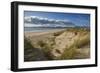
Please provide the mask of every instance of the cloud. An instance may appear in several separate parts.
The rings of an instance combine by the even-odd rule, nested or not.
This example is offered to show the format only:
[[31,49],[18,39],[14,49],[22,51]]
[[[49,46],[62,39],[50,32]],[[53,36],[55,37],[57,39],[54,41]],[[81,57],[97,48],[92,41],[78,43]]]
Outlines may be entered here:
[[68,20],[59,20],[46,18],[35,16],[28,16],[24,17],[24,19],[25,27],[74,27],[75,25],[75,24]]

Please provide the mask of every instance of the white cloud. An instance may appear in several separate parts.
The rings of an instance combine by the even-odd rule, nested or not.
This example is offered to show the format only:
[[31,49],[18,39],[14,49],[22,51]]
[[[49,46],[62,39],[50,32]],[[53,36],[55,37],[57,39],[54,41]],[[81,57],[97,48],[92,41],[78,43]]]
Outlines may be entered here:
[[50,19],[37,16],[28,16],[24,17],[25,28],[26,27],[68,27],[71,26],[69,27],[75,26],[73,23],[68,20],[62,20]]

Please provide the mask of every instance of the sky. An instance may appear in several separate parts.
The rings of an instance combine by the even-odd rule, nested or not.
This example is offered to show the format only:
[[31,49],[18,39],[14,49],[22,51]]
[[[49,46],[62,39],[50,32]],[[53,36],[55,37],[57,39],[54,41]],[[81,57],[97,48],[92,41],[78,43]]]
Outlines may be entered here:
[[48,12],[34,11],[24,11],[24,17],[29,16],[35,16],[45,18],[59,20],[64,20],[69,21],[73,23],[78,26],[84,26],[82,25],[89,26],[90,26],[90,14],[76,13],[68,13],[54,12]]

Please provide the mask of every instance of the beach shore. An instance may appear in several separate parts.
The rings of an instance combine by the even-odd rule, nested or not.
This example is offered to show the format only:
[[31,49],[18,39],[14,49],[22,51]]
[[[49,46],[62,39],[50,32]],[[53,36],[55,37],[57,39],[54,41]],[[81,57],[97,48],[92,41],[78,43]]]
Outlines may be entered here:
[[57,32],[64,31],[66,29],[62,29],[58,30],[60,29],[54,29],[56,30],[52,30],[43,32],[24,32],[24,35],[27,37],[38,36],[48,34],[56,33]]

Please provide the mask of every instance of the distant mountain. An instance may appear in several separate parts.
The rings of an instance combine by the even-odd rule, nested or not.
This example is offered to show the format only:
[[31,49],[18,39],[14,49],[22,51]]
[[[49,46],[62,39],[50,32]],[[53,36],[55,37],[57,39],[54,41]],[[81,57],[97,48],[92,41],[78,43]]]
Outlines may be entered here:
[[61,20],[51,19],[45,18],[34,16],[28,16],[24,17],[25,28],[26,27],[75,27],[75,24],[67,20]]

